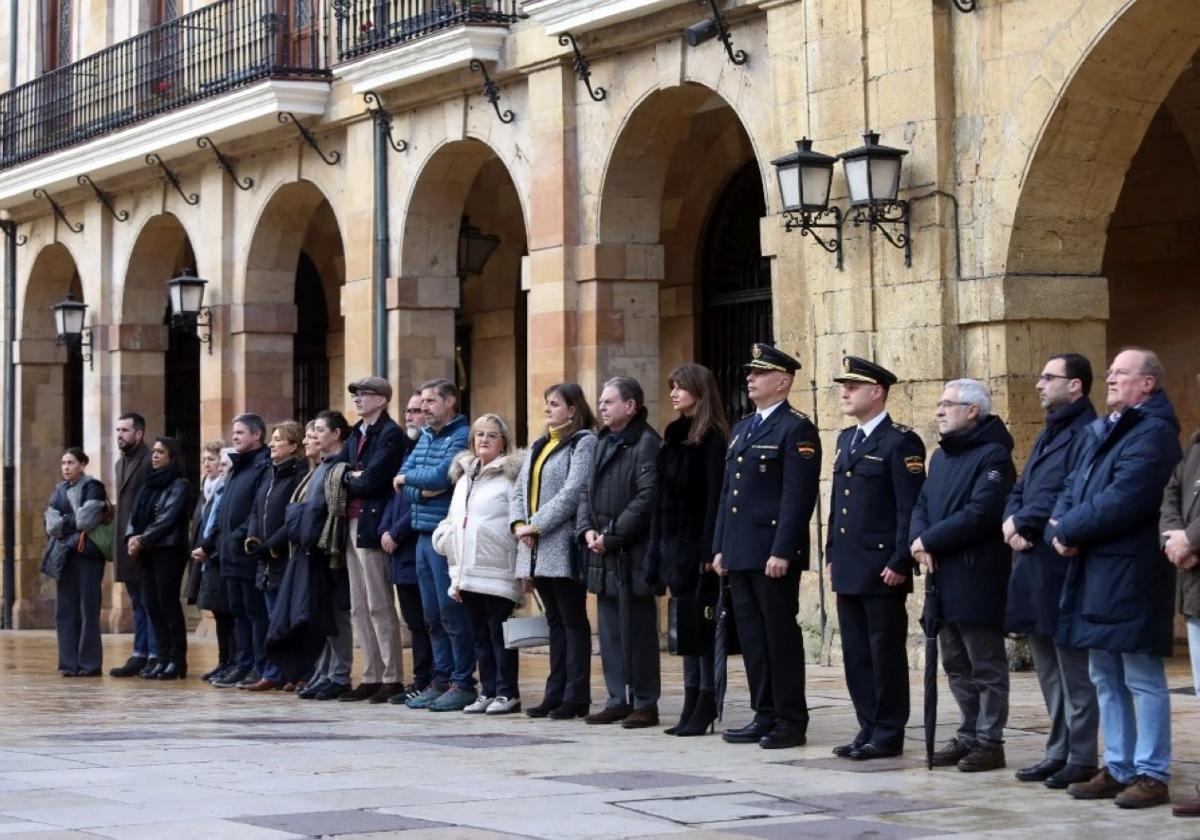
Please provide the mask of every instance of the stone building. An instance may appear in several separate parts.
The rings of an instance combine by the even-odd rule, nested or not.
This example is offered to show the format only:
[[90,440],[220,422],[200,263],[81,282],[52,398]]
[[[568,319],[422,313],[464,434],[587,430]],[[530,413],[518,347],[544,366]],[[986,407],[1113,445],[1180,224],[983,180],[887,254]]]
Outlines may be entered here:
[[[831,379],[844,353],[870,354],[902,375],[892,413],[933,442],[932,409],[944,380],[966,375],[986,380],[1024,449],[1041,423],[1033,385],[1045,355],[1068,349],[1087,353],[1100,369],[1120,344],[1142,342],[1161,350],[1185,427],[1200,426],[1195,330],[1187,327],[1200,276],[1200,3],[1188,0],[802,0],[354,0],[12,0],[0,34],[8,90],[0,95],[0,207],[14,246],[11,379],[15,627],[48,625],[53,591],[38,573],[42,513],[63,445],[83,443],[100,478],[112,479],[114,418],[133,408],[195,448],[246,409],[276,420],[346,403],[345,381],[373,370],[386,373],[400,395],[431,375],[456,376],[474,409],[513,417],[521,438],[540,427],[541,389],[557,380],[579,380],[592,396],[606,376],[624,372],[644,381],[657,425],[667,422],[665,377],[674,365],[694,358],[717,369],[732,410],[744,411],[737,374],[751,341],[770,338],[804,362],[794,403],[817,418],[828,447],[841,423]],[[841,265],[809,235],[786,231],[773,161],[804,136],[829,155],[859,146],[866,131],[905,151],[898,194],[909,210],[911,266],[893,242],[902,227],[844,224]],[[170,327],[166,283],[188,268],[206,281],[207,326]],[[58,345],[50,307],[69,293],[86,304],[87,348]],[[731,35],[688,46],[683,32],[716,10]],[[816,576],[807,576],[803,621],[813,630],[823,607]],[[126,621],[119,589],[106,593],[108,627]],[[848,186],[839,166],[831,203],[847,210]],[[468,271],[475,250],[492,251],[478,274]],[[591,70],[582,78],[569,32]]]

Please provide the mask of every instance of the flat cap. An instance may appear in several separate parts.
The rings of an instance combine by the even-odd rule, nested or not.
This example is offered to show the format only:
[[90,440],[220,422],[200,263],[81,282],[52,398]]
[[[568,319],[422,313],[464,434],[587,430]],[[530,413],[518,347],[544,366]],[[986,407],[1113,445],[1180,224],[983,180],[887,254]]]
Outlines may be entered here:
[[355,394],[361,391],[371,392],[383,397],[390,402],[393,392],[391,385],[387,379],[375,376],[368,376],[350,383],[348,389],[351,394]]
[[779,371],[792,374],[801,367],[800,363],[789,355],[766,343],[755,343],[752,347],[752,360],[744,365],[745,369],[756,370]]
[[845,356],[843,360],[843,371],[832,379],[836,382],[842,383],[851,382],[857,382],[881,385],[888,389],[897,382],[898,378],[891,372],[885,368],[871,361],[855,356]]

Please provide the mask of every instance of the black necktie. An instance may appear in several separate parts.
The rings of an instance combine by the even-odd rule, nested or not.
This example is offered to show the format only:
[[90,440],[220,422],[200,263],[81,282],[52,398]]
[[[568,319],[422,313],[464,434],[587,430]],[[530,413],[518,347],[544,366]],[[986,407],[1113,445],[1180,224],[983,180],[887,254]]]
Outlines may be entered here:
[[756,412],[751,421],[747,437],[751,437],[760,426],[763,421],[762,415]]
[[854,452],[865,440],[866,436],[862,427],[857,427],[851,443],[851,452]]

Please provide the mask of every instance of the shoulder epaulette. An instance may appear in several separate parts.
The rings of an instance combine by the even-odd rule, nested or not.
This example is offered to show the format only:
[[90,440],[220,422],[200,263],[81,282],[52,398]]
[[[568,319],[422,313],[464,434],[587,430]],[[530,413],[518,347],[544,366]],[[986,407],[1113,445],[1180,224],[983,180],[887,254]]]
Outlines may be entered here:
[[735,421],[735,424],[746,420],[753,416],[757,412],[752,411],[740,417]]
[[905,425],[897,423],[893,423],[892,425],[894,429],[903,434],[909,433],[913,431],[911,428]]
[[792,415],[800,419],[807,421],[809,420],[809,417],[805,414],[797,409],[791,408],[790,410]]

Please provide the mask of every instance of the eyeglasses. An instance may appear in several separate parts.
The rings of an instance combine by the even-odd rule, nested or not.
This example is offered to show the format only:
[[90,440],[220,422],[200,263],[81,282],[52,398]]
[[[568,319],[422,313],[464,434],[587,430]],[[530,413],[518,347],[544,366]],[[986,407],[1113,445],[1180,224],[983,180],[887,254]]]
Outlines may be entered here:
[[406,408],[404,414],[419,414],[423,413],[423,409],[419,408]]
[[942,400],[935,404],[938,409],[948,409],[955,406],[963,407],[973,405],[973,403],[958,401],[954,401]]
[[1043,383],[1048,383],[1054,380],[1060,379],[1063,380],[1070,380],[1076,378],[1071,376],[1046,373],[1039,374],[1038,380]]
[[487,431],[478,431],[474,433],[475,440],[481,440],[485,439],[490,440],[498,440],[503,438],[503,435],[497,432]]
[[1150,375],[1142,371],[1132,371],[1121,369],[1110,369],[1106,371],[1106,378],[1119,377],[1129,377],[1146,376]]

